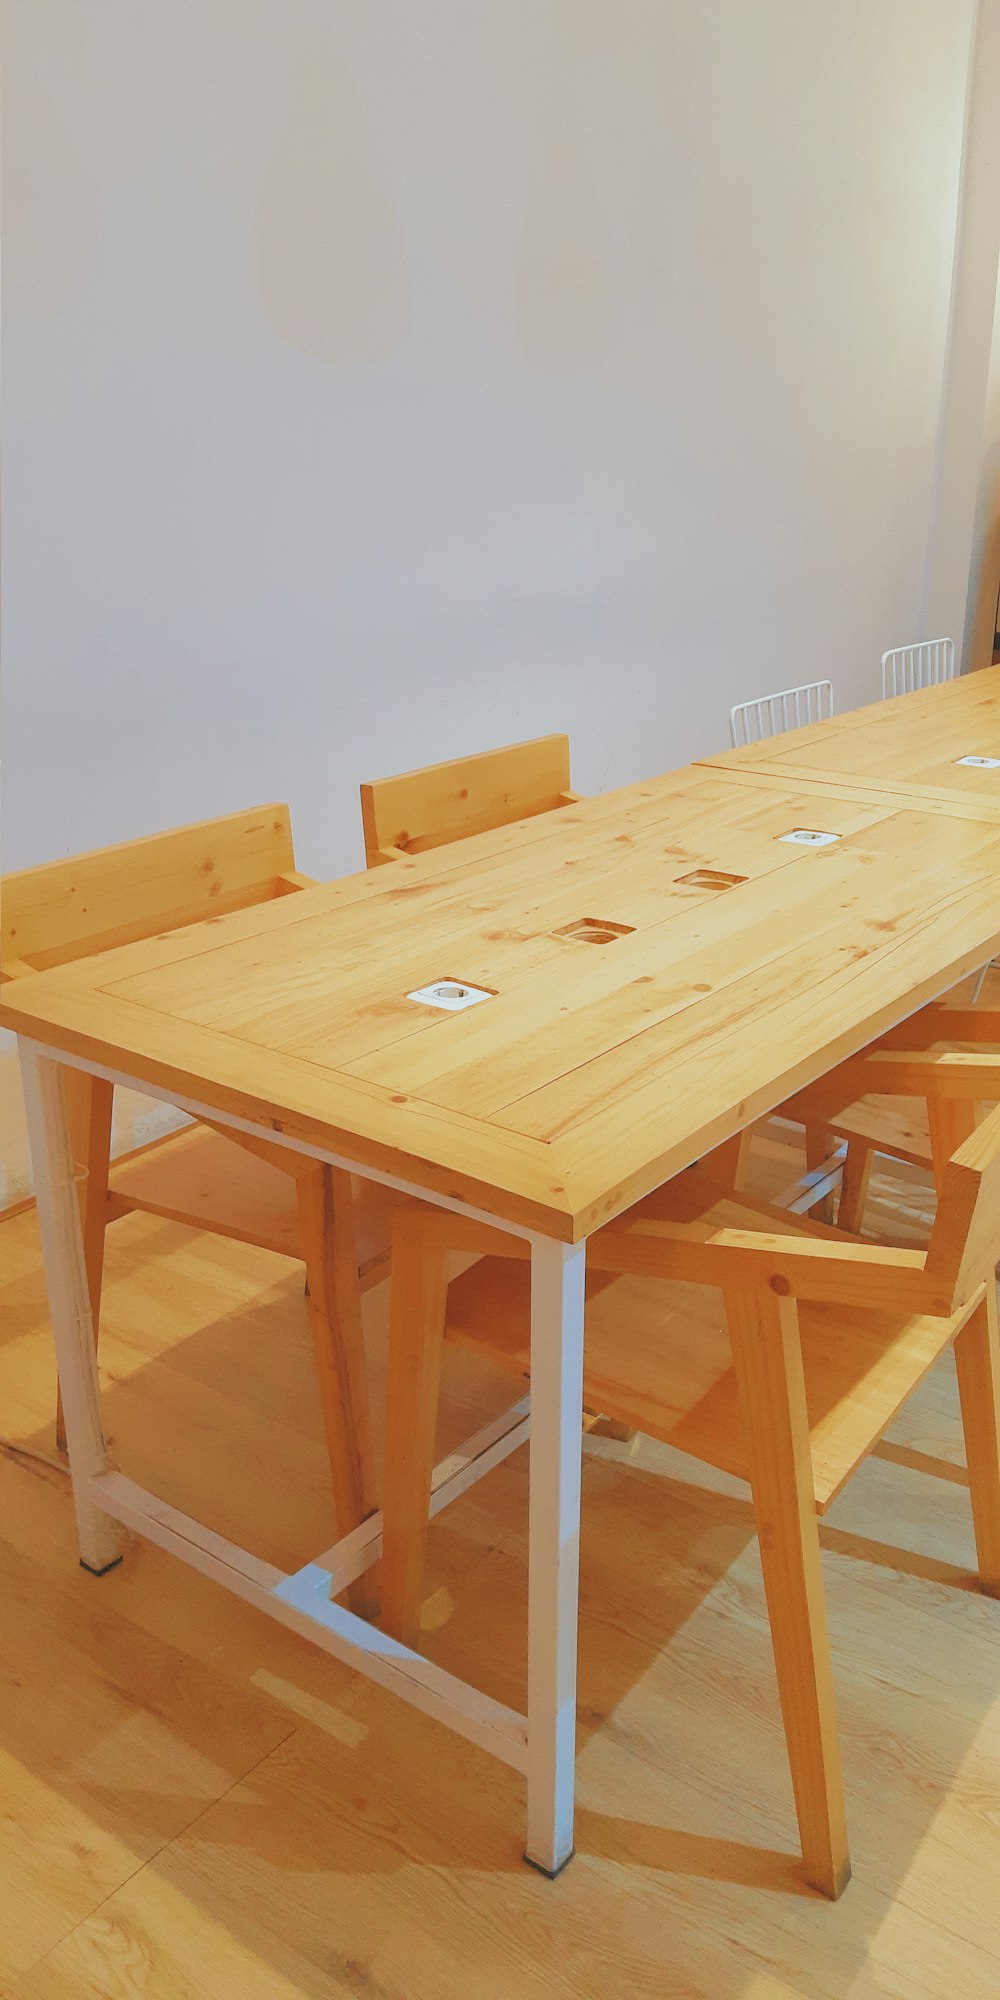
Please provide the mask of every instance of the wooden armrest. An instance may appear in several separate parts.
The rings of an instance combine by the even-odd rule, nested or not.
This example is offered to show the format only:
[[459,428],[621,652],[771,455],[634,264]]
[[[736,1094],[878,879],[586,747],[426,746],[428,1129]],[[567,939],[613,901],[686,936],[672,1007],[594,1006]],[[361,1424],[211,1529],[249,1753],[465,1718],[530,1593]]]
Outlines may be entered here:
[[1000,1099],[1000,1053],[983,1053],[937,1048],[923,1049],[880,1047],[838,1066],[826,1077],[792,1096],[780,1108],[782,1114],[808,1122],[834,1117],[856,1099],[872,1094],[931,1099],[958,1098],[981,1100]]
[[[952,1307],[952,1292],[927,1274],[924,1253],[863,1242],[834,1233],[804,1237],[727,1228],[710,1231],[705,1224],[634,1221],[605,1227],[588,1240],[587,1257],[589,1268],[619,1275],[648,1276],[721,1288],[767,1287],[784,1295],[906,1312],[948,1313]],[[448,1211],[403,1207],[397,1214],[394,1225],[397,1241],[404,1233],[408,1243],[467,1254],[492,1255],[523,1261],[531,1255],[529,1241]]]
[[594,1268],[639,1276],[652,1276],[726,1289],[768,1288],[784,1295],[906,1312],[949,1313],[952,1292],[929,1277],[923,1253],[845,1239],[788,1236],[729,1228],[708,1231],[704,1225],[637,1221],[622,1229],[613,1224],[592,1239],[587,1251]]
[[[1000,1010],[971,1008],[935,1001],[878,1039],[877,1043],[789,1098],[781,1108],[783,1114],[811,1121],[833,1116],[859,1097],[870,1094],[985,1099],[1000,1096]],[[997,1053],[969,1053],[938,1046],[943,1042],[964,1042],[993,1045]]]
[[824,1076],[793,1094],[777,1107],[777,1114],[804,1123],[821,1123],[824,1118],[834,1118],[858,1099],[872,1093],[923,1094],[922,1090],[909,1091],[895,1071],[887,1082],[879,1054],[862,1053],[839,1064]]
[[910,1097],[984,1099],[1000,1098],[1000,1055],[944,1049],[922,1053],[904,1050],[888,1050],[866,1058],[859,1073],[865,1078],[864,1091]]
[[969,1041],[995,1045],[1000,1049],[1000,1010],[965,1006],[934,1001],[878,1039],[872,1050],[918,1050],[942,1041]]

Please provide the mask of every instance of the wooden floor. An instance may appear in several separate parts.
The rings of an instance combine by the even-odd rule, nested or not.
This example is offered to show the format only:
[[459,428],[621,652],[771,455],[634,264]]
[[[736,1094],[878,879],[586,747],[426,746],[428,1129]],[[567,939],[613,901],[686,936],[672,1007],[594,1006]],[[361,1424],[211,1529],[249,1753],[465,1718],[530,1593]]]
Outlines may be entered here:
[[[652,1445],[586,1444],[576,1859],[553,1885],[522,1864],[523,1785],[517,1776],[148,1546],[131,1542],[122,1567],[99,1582],[78,1569],[66,1474],[5,1448],[0,1455],[0,1992],[6,2000],[340,2000],[664,2000],[846,2000],[846,1996],[996,2000],[1000,1987],[1000,1605],[976,1593],[953,1374],[943,1367],[896,1424],[889,1456],[868,1462],[822,1527],[856,1873],[836,1908],[802,1886],[761,1584],[746,1490]],[[111,1231],[103,1351],[110,1430],[120,1465],[268,1558],[305,1560],[333,1539],[299,1268],[275,1255],[196,1236],[172,1224],[132,1216]],[[426,1650],[502,1699],[524,1707],[526,1455],[523,1451],[441,1517],[433,1531]],[[34,1215],[0,1224],[0,1429],[34,1453],[52,1453],[53,1378]],[[449,1358],[448,1435],[456,1439],[508,1400],[506,1388],[469,1355]],[[380,1360],[385,1302],[381,1291],[367,1300],[373,1357]],[[761,1157],[777,1179],[797,1163],[769,1144]],[[918,1222],[927,1198],[912,1174],[907,1203]]]

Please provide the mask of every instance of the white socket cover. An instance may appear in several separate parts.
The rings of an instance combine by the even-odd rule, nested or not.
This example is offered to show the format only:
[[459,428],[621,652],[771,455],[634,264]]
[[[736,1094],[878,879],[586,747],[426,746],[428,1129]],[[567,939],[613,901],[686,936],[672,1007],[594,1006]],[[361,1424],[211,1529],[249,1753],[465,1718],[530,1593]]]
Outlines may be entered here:
[[968,754],[954,760],[956,764],[991,769],[1000,768],[1000,758],[984,755]]
[[836,833],[798,828],[778,838],[785,842],[812,847],[823,847],[836,842],[842,837]]
[[408,993],[406,999],[431,1007],[447,1011],[460,1011],[493,997],[489,991],[453,979],[443,979]]

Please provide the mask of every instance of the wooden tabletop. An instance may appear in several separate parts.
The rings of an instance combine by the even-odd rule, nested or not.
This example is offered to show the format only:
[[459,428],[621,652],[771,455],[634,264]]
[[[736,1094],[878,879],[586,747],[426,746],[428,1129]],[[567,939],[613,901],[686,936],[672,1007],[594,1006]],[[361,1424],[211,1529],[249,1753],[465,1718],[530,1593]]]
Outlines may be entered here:
[[[886,702],[880,701],[761,743],[726,752],[705,760],[714,768],[786,779],[792,776],[819,784],[851,784],[859,796],[874,791],[958,811],[964,809],[1000,818],[1000,670],[997,666]],[[998,759],[997,767],[959,762],[968,756]]]
[[[11,1029],[202,1105],[235,1115],[573,1242],[1000,949],[1000,827],[992,821],[797,787],[792,777],[759,785],[708,767],[695,767],[360,875],[9,983],[2,990],[0,1021]],[[406,995],[443,977],[485,987],[492,997],[461,1013],[426,1008]],[[813,849],[781,838],[795,827],[837,833],[837,842]],[[620,927],[604,944],[571,934],[586,919]],[[735,879],[716,887],[708,870]]]

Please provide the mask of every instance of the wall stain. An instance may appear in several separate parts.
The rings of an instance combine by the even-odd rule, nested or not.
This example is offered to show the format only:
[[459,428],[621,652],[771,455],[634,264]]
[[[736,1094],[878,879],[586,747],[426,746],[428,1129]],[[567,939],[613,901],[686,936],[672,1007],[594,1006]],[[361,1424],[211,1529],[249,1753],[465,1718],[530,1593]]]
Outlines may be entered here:
[[380,362],[401,343],[407,326],[408,290],[400,222],[384,185],[345,52],[326,28],[304,32],[291,58],[286,121],[263,192],[259,225],[259,263],[262,305],[269,320],[283,338],[306,354],[338,366]]

